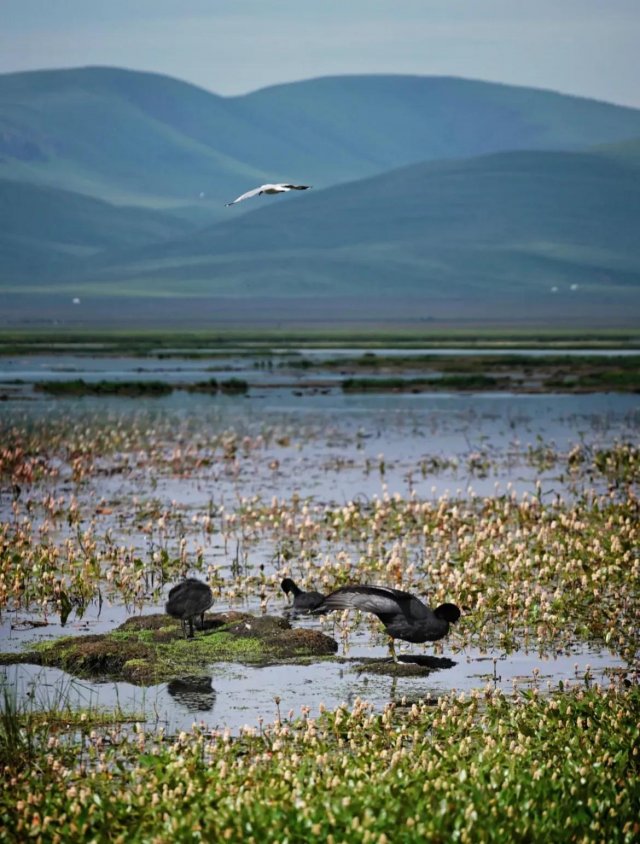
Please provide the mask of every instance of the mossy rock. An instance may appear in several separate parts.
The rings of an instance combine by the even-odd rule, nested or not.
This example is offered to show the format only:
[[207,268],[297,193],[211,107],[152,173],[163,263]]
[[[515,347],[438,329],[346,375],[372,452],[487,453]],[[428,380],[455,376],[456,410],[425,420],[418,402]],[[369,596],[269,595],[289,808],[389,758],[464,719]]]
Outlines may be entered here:
[[335,654],[338,647],[335,640],[317,631],[305,629],[293,629],[287,619],[271,616],[256,617],[248,613],[232,612],[206,615],[202,626],[193,639],[185,639],[179,622],[162,614],[132,617],[110,633],[75,637],[66,637],[40,645],[35,650],[21,653],[0,654],[0,664],[22,662],[57,667],[79,677],[125,681],[139,685],[149,685],[177,678],[202,674],[214,662],[231,662],[258,665],[302,661]]

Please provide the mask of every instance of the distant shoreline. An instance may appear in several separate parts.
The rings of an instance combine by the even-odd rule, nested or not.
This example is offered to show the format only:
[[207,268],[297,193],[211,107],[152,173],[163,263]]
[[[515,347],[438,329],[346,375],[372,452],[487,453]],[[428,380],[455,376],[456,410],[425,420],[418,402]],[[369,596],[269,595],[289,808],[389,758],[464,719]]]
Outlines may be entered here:
[[261,349],[265,351],[338,347],[344,349],[385,349],[391,347],[399,349],[492,348],[503,350],[542,349],[581,349],[585,351],[600,349],[640,349],[640,327],[594,328],[519,327],[507,329],[499,327],[406,327],[390,325],[366,327],[343,326],[335,327],[224,327],[207,329],[111,328],[55,327],[39,328],[0,328],[0,355],[27,354],[72,354],[113,355],[132,354],[174,357],[194,355],[214,357],[216,353],[228,353],[230,345],[237,352],[255,353]]

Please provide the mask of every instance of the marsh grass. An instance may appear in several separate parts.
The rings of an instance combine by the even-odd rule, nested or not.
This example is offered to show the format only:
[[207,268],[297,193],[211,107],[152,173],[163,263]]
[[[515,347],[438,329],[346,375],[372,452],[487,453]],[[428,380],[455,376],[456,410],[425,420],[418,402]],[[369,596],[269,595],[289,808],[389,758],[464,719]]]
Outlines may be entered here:
[[374,379],[360,378],[350,378],[343,380],[341,385],[344,392],[406,392],[416,392],[446,390],[469,390],[494,389],[504,384],[505,380],[479,373],[477,374],[447,375],[431,378],[419,378],[387,377]]
[[169,395],[175,390],[183,390],[194,393],[208,393],[215,394],[219,391],[228,394],[243,394],[248,392],[249,386],[245,379],[231,378],[218,382],[214,377],[205,381],[188,384],[170,384],[161,380],[145,381],[127,381],[123,380],[87,382],[82,379],[43,381],[34,382],[34,391],[43,392],[58,397],[78,398],[83,396],[102,397],[140,397],[151,398]]
[[[348,582],[376,582],[429,592],[432,601],[453,600],[470,611],[461,628],[464,643],[515,650],[523,643],[547,653],[593,639],[627,660],[637,650],[640,523],[635,487],[640,479],[640,450],[629,441],[602,448],[582,442],[564,453],[542,441],[526,448],[521,457],[541,472],[553,467],[566,476],[572,494],[544,498],[540,495],[426,499],[397,495],[345,502],[342,506],[293,498],[240,497],[226,510],[211,504],[190,515],[176,505],[168,506],[152,496],[97,506],[82,490],[101,485],[103,461],[115,454],[115,463],[105,463],[125,475],[138,462],[155,477],[194,477],[205,483],[220,472],[255,471],[268,435],[285,449],[295,445],[291,438],[264,432],[254,439],[229,430],[207,433],[143,423],[125,429],[108,417],[85,421],[75,429],[48,422],[35,429],[9,429],[0,456],[0,475],[10,487],[43,489],[42,495],[16,499],[11,506],[12,518],[0,525],[0,612],[21,611],[81,616],[92,601],[114,600],[136,608],[160,600],[164,586],[192,568],[204,571],[218,602],[260,601],[261,606],[279,593],[279,580],[290,573],[325,591]],[[491,454],[479,452],[466,455],[467,472],[481,478],[491,470]],[[206,563],[214,540],[223,544],[229,561],[226,568]],[[148,551],[112,541],[114,529],[123,537],[140,533],[146,539]],[[48,484],[75,483],[70,497],[51,495]],[[258,548],[270,564],[251,565],[248,555]],[[439,467],[421,457],[415,474]],[[383,458],[367,469],[385,475]],[[169,447],[178,432],[185,446]],[[96,512],[105,524],[99,531]]]
[[[500,493],[465,498],[382,492],[345,501],[274,493],[277,458],[325,435],[293,427],[262,426],[259,433],[146,412],[127,420],[110,411],[73,414],[52,413],[42,420],[15,418],[3,427],[0,460],[5,519],[0,527],[0,613],[30,612],[38,618],[103,600],[135,607],[159,602],[166,585],[193,569],[211,583],[217,603],[278,607],[280,578],[292,573],[303,586],[327,590],[348,582],[376,582],[429,594],[429,602],[456,600],[464,615],[445,647],[453,654],[470,646],[495,654],[520,649],[539,655],[569,653],[581,642],[600,646],[626,663],[620,688],[601,689],[586,677],[578,684],[507,695],[488,689],[377,711],[360,700],[313,717],[305,707],[297,719],[274,712],[275,722],[243,730],[236,739],[227,732],[198,729],[166,739],[155,729],[121,727],[106,715],[70,712],[64,702],[24,711],[10,699],[0,729],[5,787],[0,795],[0,841],[138,841],[371,842],[580,841],[635,842],[640,836],[639,697],[636,666],[640,643],[640,515],[637,492],[640,477],[640,453],[635,443],[583,438],[566,452],[542,440],[521,448],[514,466],[561,472],[569,486],[560,492],[538,485],[532,494]],[[490,470],[496,458],[484,447],[454,457],[421,454],[406,468],[417,476],[455,469],[475,477]],[[197,633],[195,643],[176,639],[169,673],[195,671],[218,656]],[[385,478],[387,458],[358,455],[355,441],[331,435],[342,451],[332,466],[337,478],[353,455],[361,472]],[[116,635],[110,645],[135,674],[145,670],[146,661],[126,647],[137,642],[148,648],[150,635]],[[355,615],[318,622],[346,637],[360,624],[373,641],[380,635],[377,618]],[[180,479],[201,496],[191,510],[153,485]],[[261,473],[264,494],[241,495],[243,477]],[[241,478],[231,494],[220,494],[221,478]],[[115,479],[115,492],[102,492],[109,479]],[[159,636],[173,622],[158,620]]]
[[126,841],[341,842],[489,841],[581,841],[634,842],[640,832],[639,747],[640,696],[637,688],[622,690],[579,687],[544,698],[533,691],[511,697],[493,692],[443,696],[435,705],[419,702],[403,708],[390,705],[377,714],[361,699],[313,718],[305,707],[298,719],[277,717],[272,725],[244,729],[236,740],[224,732],[192,731],[167,740],[137,728],[127,734],[118,729],[108,734],[94,732],[85,737],[81,764],[63,741],[47,748],[47,764],[16,771],[0,797],[4,841],[66,842],[94,840]]
[[139,712],[127,712],[117,705],[115,709],[106,710],[93,706],[80,706],[71,704],[72,689],[76,689],[75,681],[66,681],[56,686],[34,687],[27,697],[18,697],[17,688],[4,678],[0,692],[0,767],[7,775],[29,770],[34,775],[42,771],[47,762],[47,749],[59,742],[58,736],[73,744],[89,730],[112,727],[117,724],[134,723],[144,719],[144,714]]
[[0,704],[0,763],[5,769],[14,770],[30,761],[33,754],[33,743],[34,733],[32,719],[28,717],[21,717],[18,706],[16,689],[3,682],[1,691],[2,697]]
[[[342,357],[315,363],[306,359],[292,363],[292,366],[306,369],[352,371],[362,373],[341,382],[344,392],[451,390],[483,390],[506,389],[518,392],[592,392],[601,391],[640,392],[640,356],[622,356],[600,357],[585,355],[552,355],[536,356],[516,353],[500,355],[483,354],[451,356],[429,355],[401,356],[384,356],[370,352],[355,358]],[[385,373],[375,378],[364,378],[365,373]]]
[[34,384],[34,390],[57,396],[64,397],[97,396],[151,397],[169,395],[172,391],[172,387],[168,384],[161,381],[109,381],[103,380],[95,382],[87,382],[82,379],[76,379],[67,381],[39,381]]

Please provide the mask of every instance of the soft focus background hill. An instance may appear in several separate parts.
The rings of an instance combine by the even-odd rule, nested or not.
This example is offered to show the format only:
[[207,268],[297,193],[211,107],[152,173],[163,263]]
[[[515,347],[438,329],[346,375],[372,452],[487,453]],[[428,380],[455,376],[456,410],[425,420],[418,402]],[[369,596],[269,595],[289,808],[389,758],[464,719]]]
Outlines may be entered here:
[[246,96],[224,98],[166,76],[109,68],[72,69],[0,75],[0,176],[64,188],[121,204],[176,208],[197,219],[222,214],[222,204],[262,180],[306,180],[324,186],[431,159],[463,157],[511,149],[572,149],[640,136],[640,111],[545,91],[461,79],[401,76],[348,76],[312,80],[271,87]]
[[126,280],[126,285],[142,292],[153,278],[169,289],[177,279],[184,293],[286,297],[364,296],[478,300],[548,296],[553,286],[579,284],[582,299],[605,302],[615,295],[628,302],[637,300],[640,257],[637,234],[640,217],[640,184],[635,144],[630,144],[628,158],[622,147],[592,152],[506,152],[461,161],[419,164],[281,203],[163,246],[144,249],[138,260],[105,272],[104,279]]
[[14,275],[25,280],[55,277],[57,273],[66,273],[81,258],[110,249],[141,246],[175,237],[188,230],[189,226],[184,220],[151,210],[114,205],[80,194],[55,188],[0,179],[0,252],[2,256],[2,275],[10,277]]
[[[26,312],[50,310],[75,295],[102,300],[126,296],[129,312],[153,315],[150,299],[164,298],[180,307],[217,297],[238,301],[244,314],[270,300],[276,311],[298,314],[322,301],[353,302],[353,310],[388,312],[385,303],[405,296],[407,313],[438,317],[442,308],[467,313],[517,312],[533,297],[538,308],[556,312],[565,290],[578,284],[580,293],[564,303],[573,315],[600,314],[609,306],[628,314],[640,296],[639,198],[640,110],[538,90],[444,77],[374,76],[331,77],[275,86],[240,97],[221,97],[166,76],[108,68],[64,70],[0,75],[0,288],[6,294],[10,321]],[[285,197],[262,198],[228,209],[223,203],[263,181],[282,179],[314,184],[314,191]],[[30,303],[28,291],[45,291],[48,299]]]

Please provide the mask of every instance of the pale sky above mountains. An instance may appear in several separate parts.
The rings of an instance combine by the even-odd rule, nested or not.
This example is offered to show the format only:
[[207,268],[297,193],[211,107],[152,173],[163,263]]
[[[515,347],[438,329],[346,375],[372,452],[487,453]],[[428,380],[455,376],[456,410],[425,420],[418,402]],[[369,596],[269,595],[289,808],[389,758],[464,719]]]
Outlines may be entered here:
[[45,68],[105,65],[158,72],[183,79],[220,94],[239,94],[277,83],[320,76],[351,73],[399,73],[458,76],[539,87],[640,107],[640,0],[479,0],[106,0],[0,0],[0,73]]

